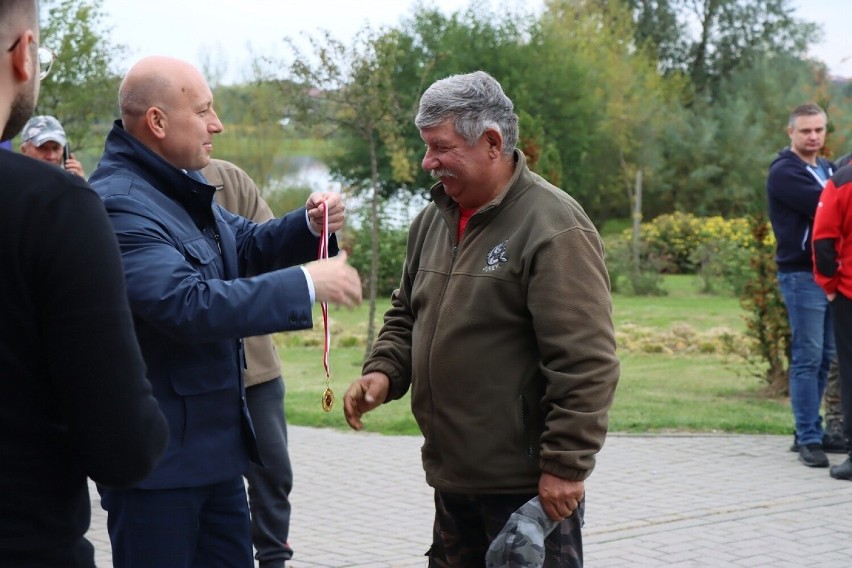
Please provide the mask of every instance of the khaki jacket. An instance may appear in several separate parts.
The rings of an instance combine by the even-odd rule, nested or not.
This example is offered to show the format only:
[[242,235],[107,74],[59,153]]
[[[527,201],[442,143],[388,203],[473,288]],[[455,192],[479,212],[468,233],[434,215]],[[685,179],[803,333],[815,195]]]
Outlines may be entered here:
[[[262,223],[274,218],[272,211],[262,197],[256,185],[247,173],[230,162],[211,158],[210,164],[200,171],[210,184],[216,188],[215,201],[227,210],[258,223]],[[247,365],[244,374],[245,387],[248,387],[275,379],[281,376],[280,361],[272,337],[267,335],[244,338],[244,343]]]

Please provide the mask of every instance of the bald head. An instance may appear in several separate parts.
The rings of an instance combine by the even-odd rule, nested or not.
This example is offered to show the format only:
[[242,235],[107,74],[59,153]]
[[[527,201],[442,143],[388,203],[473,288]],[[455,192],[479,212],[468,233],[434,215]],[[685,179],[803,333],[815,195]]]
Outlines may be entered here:
[[209,161],[209,155],[212,150],[212,135],[222,131],[222,126],[213,109],[213,96],[208,84],[198,69],[187,62],[169,57],[151,56],[143,59],[134,64],[122,81],[119,90],[119,105],[123,124],[126,130],[150,149],[178,168],[190,170],[202,169]]
[[187,62],[169,57],[151,56],[143,59],[133,65],[121,83],[119,90],[119,105],[121,116],[126,128],[130,129],[131,125],[143,117],[149,108],[158,107],[167,110],[177,104],[180,93],[185,92],[189,83],[206,83],[198,70]]

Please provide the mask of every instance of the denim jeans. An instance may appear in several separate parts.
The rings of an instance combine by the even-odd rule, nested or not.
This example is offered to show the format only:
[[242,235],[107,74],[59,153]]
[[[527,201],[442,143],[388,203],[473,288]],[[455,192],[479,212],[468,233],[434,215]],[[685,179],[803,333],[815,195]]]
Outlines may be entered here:
[[288,497],[292,488],[293,476],[288,449],[286,420],[284,408],[285,389],[282,377],[255,385],[246,388],[247,403],[256,433],[258,448],[265,467],[252,463],[246,475],[248,482],[248,498],[252,521],[253,542],[260,568],[284,568],[285,562],[294,555],[288,541],[291,507]]
[[792,335],[789,377],[789,390],[798,444],[805,445],[822,442],[823,430],[820,406],[825,389],[828,372],[836,351],[831,312],[825,292],[818,286],[810,272],[779,272],[777,276],[780,290],[786,306]]

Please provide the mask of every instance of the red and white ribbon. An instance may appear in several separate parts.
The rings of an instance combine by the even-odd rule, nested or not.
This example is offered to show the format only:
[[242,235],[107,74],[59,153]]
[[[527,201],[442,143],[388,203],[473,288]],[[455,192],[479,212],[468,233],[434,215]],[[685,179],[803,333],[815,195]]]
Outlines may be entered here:
[[[330,330],[328,322],[328,302],[320,302],[323,319],[324,337],[323,362],[327,379],[330,378],[329,362],[330,342]],[[323,223],[319,246],[318,259],[329,259],[329,234],[328,211],[327,202],[323,201],[321,205],[323,216]]]

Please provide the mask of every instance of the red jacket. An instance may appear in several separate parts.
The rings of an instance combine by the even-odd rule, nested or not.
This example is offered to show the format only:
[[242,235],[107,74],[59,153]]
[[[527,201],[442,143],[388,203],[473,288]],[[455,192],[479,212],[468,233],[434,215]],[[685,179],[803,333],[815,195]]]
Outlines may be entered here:
[[838,292],[848,298],[852,298],[852,166],[847,166],[840,169],[827,184],[821,195],[815,218],[813,238],[814,272],[816,281],[828,294]]

